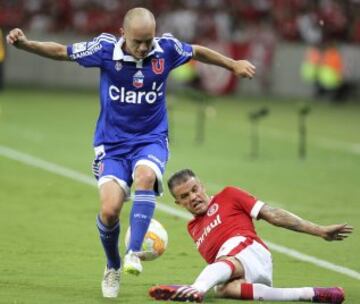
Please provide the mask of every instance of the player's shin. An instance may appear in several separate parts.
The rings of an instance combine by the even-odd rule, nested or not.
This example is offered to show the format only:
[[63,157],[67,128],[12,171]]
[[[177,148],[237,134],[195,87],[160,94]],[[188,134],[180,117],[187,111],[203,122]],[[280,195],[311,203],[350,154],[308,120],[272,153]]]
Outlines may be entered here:
[[121,262],[118,247],[118,242],[120,231],[120,226],[118,221],[111,227],[102,223],[99,214],[96,219],[96,223],[100,234],[100,238],[107,258],[107,265],[108,269],[114,268],[116,270],[120,268]]
[[204,294],[210,289],[218,284],[228,281],[230,279],[234,269],[234,265],[228,261],[219,261],[205,267],[196,280],[192,286],[199,291]]
[[154,191],[144,190],[137,190],[135,194],[134,200],[130,216],[130,220],[131,234],[129,246],[126,251],[136,252],[141,251],[142,244],[145,235],[147,231],[154,213],[155,207],[155,195]]

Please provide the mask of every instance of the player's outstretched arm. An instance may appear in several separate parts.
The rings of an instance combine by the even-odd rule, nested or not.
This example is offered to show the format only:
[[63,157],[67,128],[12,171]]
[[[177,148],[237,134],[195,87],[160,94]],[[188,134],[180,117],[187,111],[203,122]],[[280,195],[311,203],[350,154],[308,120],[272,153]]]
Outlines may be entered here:
[[58,43],[52,42],[44,42],[34,41],[28,40],[22,30],[17,27],[9,32],[6,38],[8,44],[13,45],[18,48],[41,56],[57,60],[70,60],[67,54],[67,50],[66,46]]
[[256,67],[247,60],[234,60],[206,47],[198,45],[192,45],[194,54],[192,58],[198,61],[215,65],[225,68],[233,72],[236,76],[240,76],[252,79],[255,74]]
[[263,219],[272,224],[280,227],[321,237],[328,241],[338,241],[343,240],[349,236],[353,231],[353,227],[346,224],[339,224],[324,226],[318,225],[309,221],[303,219],[294,214],[282,209],[278,208],[273,208],[265,204],[260,211],[258,218]]

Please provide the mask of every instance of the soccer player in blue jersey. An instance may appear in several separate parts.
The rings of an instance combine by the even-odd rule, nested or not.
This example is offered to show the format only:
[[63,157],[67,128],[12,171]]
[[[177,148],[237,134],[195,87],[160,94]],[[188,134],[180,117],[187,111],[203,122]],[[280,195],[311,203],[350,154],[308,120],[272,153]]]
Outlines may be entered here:
[[256,68],[247,60],[234,60],[203,46],[186,44],[167,34],[155,38],[156,23],[153,15],[149,10],[142,8],[135,8],[128,11],[125,15],[120,39],[106,32],[88,42],[81,42],[66,46],[55,42],[42,42],[28,40],[21,29],[15,28],[7,34],[7,42],[17,48],[56,60],[74,61],[85,67],[96,67],[100,69],[100,99],[101,107],[94,138],[95,160],[93,164],[93,170],[98,182],[101,205],[96,221],[102,243],[107,259],[102,285],[103,297],[117,297],[119,289],[121,262],[118,249],[118,241],[120,230],[119,215],[124,202],[130,195],[130,189],[133,184],[134,198],[130,216],[131,236],[129,247],[124,259],[123,270],[128,273],[141,274],[142,268],[138,254],[155,208],[155,196],[162,193],[162,177],[168,158],[168,123],[165,98],[166,80],[171,70],[193,59],[226,68],[238,76],[253,78]]

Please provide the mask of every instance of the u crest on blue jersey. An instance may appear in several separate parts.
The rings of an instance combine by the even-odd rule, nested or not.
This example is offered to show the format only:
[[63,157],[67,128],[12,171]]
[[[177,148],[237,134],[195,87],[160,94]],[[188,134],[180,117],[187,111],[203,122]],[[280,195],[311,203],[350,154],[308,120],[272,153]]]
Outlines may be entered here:
[[151,61],[152,65],[152,69],[155,74],[162,74],[164,70],[164,66],[165,62],[164,58],[159,58],[161,59],[152,59]]
[[140,70],[134,74],[133,79],[133,86],[137,88],[141,88],[143,86],[144,80],[144,76],[143,74]]

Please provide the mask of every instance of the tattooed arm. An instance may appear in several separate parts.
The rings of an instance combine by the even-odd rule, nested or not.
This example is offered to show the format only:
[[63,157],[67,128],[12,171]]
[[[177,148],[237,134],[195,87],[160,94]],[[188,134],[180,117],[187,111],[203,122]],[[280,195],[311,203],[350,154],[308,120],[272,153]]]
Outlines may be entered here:
[[260,211],[258,218],[263,219],[272,224],[276,226],[282,227],[287,229],[309,234],[321,237],[327,241],[340,240],[345,239],[348,235],[352,233],[353,227],[346,224],[337,224],[325,226],[319,225],[303,219],[298,216],[287,211],[283,209],[277,208],[273,208],[265,204]]

